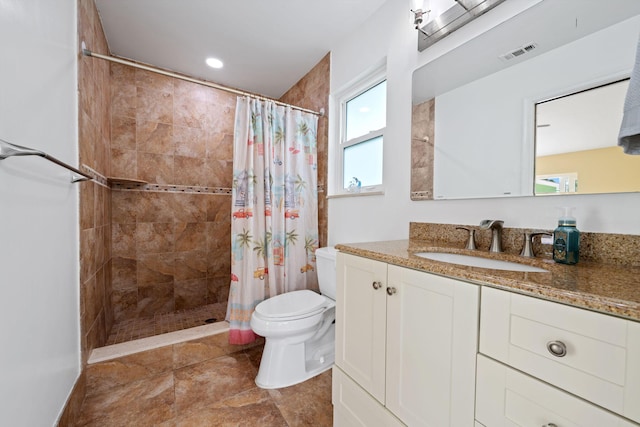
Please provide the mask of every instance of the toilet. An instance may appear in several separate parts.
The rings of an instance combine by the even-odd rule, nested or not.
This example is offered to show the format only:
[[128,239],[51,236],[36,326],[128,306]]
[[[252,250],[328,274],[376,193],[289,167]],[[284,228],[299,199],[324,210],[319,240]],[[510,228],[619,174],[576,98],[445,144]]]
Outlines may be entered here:
[[265,337],[265,343],[258,374],[255,381],[260,388],[271,389],[285,387],[300,383],[331,368],[335,359],[335,336],[336,256],[337,250],[331,246],[316,249],[316,262],[320,294],[310,290],[293,291],[270,298],[258,304],[251,318],[250,324],[253,331],[258,335]]

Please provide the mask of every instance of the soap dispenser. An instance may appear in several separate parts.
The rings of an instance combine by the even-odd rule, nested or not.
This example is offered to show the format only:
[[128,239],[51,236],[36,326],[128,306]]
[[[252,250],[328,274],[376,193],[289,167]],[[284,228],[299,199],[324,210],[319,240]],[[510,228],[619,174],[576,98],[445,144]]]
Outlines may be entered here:
[[572,265],[577,263],[579,258],[579,239],[580,235],[579,231],[576,227],[576,220],[572,215],[573,208],[569,207],[563,207],[561,216],[558,221],[558,227],[554,230],[553,239],[553,258],[555,262]]

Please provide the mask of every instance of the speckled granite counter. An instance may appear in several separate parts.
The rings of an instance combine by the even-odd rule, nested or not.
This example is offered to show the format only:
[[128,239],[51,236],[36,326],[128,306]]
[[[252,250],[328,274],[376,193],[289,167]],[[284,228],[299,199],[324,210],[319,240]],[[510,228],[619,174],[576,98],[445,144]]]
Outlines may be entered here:
[[[340,251],[402,266],[459,279],[481,285],[504,289],[570,305],[640,321],[640,267],[630,267],[613,264],[582,262],[573,266],[558,264],[549,259],[536,258],[530,259],[507,253],[493,254],[480,250],[472,251],[435,244],[425,240],[401,240],[335,245]],[[423,251],[444,252],[457,253],[518,262],[545,268],[549,273],[507,271],[464,266],[425,259],[412,254]]]

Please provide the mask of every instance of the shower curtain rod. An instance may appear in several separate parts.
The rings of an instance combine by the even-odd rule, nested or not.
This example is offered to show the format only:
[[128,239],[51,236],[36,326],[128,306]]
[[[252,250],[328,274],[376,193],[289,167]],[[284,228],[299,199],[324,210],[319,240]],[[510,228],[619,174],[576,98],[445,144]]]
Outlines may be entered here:
[[307,109],[278,101],[270,98],[234,89],[210,82],[167,71],[157,68],[116,57],[99,54],[83,47],[82,50],[83,55],[97,58],[137,68],[167,76],[202,85],[225,91],[236,94],[261,100],[266,100],[271,101],[278,105],[284,106],[288,106],[294,109],[320,116],[324,116],[324,108],[319,112]]

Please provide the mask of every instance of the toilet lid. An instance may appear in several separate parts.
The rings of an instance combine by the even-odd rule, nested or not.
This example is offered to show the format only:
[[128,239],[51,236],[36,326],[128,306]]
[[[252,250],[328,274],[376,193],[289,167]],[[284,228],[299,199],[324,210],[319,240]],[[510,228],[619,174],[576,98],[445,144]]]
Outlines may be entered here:
[[328,304],[327,299],[317,293],[310,290],[301,290],[278,295],[268,299],[258,304],[255,310],[261,317],[266,318],[288,319],[292,318],[309,316],[322,311]]

